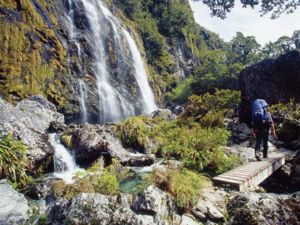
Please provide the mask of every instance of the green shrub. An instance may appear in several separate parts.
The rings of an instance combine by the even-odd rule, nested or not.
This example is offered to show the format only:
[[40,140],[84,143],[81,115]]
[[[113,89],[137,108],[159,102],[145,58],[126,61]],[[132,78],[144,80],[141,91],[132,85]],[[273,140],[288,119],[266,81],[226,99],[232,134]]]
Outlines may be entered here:
[[239,104],[240,100],[240,93],[239,91],[229,90],[218,90],[218,88],[214,94],[207,93],[201,96],[193,95],[192,96],[188,98],[188,103],[186,109],[186,116],[191,116],[196,117],[200,115],[203,115],[209,111],[222,111],[224,112],[224,116],[232,116],[232,115],[237,104]]
[[234,154],[228,155],[221,149],[216,149],[218,150],[214,151],[213,157],[213,161],[211,163],[210,168],[211,166],[211,171],[215,174],[220,174],[230,170],[242,164],[242,160],[238,156]]
[[9,134],[0,137],[0,178],[6,178],[10,180],[16,188],[17,187],[23,186],[28,182],[29,178],[26,173],[27,166],[26,148],[25,144],[21,141],[15,139],[11,133],[7,133]]
[[223,111],[217,111],[219,112],[213,111],[209,111],[202,119],[201,117],[200,123],[203,128],[213,128],[220,127],[220,128],[225,126],[224,121],[224,115]]
[[98,181],[95,186],[95,191],[106,195],[115,195],[119,193],[119,183],[115,174],[111,171],[107,169],[105,169],[100,177],[99,177]]
[[142,117],[131,117],[123,122],[117,126],[117,134],[121,141],[123,146],[125,147],[129,147],[139,149],[144,149],[146,145],[148,142],[148,130],[146,126],[145,122]]
[[175,198],[176,205],[181,209],[187,210],[192,208],[197,202],[201,193],[201,189],[205,186],[206,182],[206,178],[189,170],[185,169],[181,170],[170,169],[168,170],[157,170],[153,171],[152,175],[152,179],[155,185],[162,189],[162,190],[170,192]]
[[182,83],[172,90],[172,92],[168,94],[168,98],[169,97],[171,101],[180,102],[185,102],[188,97],[192,95],[192,91],[191,90],[190,85],[193,80],[193,77],[188,77],[190,78],[186,78]]
[[201,128],[198,124],[193,124],[189,126],[185,125],[178,125],[178,123],[172,122],[165,122],[155,128],[157,129],[154,133],[159,146],[156,150],[156,153],[162,155],[165,159],[174,158],[183,161],[184,165],[190,168],[202,171],[206,166],[210,164],[213,159],[213,151],[219,147],[226,145],[230,133],[226,130],[221,128],[211,129],[205,129]]

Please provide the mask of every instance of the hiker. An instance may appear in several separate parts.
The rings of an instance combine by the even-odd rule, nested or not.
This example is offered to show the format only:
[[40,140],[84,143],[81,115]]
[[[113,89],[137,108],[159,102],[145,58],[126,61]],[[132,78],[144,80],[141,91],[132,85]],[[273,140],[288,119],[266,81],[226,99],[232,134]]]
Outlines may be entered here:
[[261,161],[260,156],[260,151],[261,143],[263,143],[263,158],[267,158],[268,156],[268,147],[269,131],[271,127],[271,129],[272,135],[274,139],[277,139],[275,128],[270,112],[268,112],[268,105],[266,101],[262,99],[257,99],[253,102],[252,107],[252,122],[254,134],[256,138],[255,152],[255,156],[258,161]]

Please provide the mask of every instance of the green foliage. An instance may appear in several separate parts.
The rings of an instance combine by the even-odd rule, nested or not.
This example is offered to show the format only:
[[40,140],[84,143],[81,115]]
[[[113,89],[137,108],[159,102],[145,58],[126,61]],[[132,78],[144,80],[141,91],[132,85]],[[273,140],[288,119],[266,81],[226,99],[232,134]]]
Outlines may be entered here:
[[39,208],[35,206],[36,207],[32,207],[32,212],[29,219],[26,224],[27,225],[45,225],[49,222],[48,221],[47,215],[40,213]]
[[211,161],[210,170],[215,174],[220,174],[230,170],[242,164],[242,160],[238,156],[234,154],[228,155],[220,148],[214,152],[213,159],[212,163]]
[[[9,22],[5,18],[0,16],[0,24],[1,28],[0,37],[1,46],[0,51],[0,68],[1,66],[0,77],[1,81],[0,86],[0,93],[5,99],[11,102],[22,99],[30,95],[39,94],[47,96],[60,106],[65,105],[65,97],[63,97],[66,91],[62,87],[61,81],[56,79],[58,74],[61,75],[66,69],[66,52],[54,31],[45,24],[41,16],[36,10],[33,4],[30,0],[21,1],[22,9],[19,13],[21,19],[17,24]],[[0,2],[3,7],[12,7],[10,1]],[[50,56],[46,59],[44,57],[45,53]],[[50,85],[56,89],[50,88]],[[16,2],[12,4],[16,6]]]
[[105,169],[102,174],[95,186],[95,191],[106,195],[115,195],[119,193],[119,184],[115,173],[114,172],[114,171],[109,168],[107,169]]
[[151,176],[154,183],[156,185],[162,189],[171,193],[175,198],[175,203],[180,209],[187,210],[191,209],[197,202],[201,193],[201,189],[205,186],[206,182],[206,178],[200,175],[189,170],[185,169],[179,171],[175,169],[170,169],[168,170],[154,170]]
[[[300,6],[300,2],[291,0],[283,1],[278,1],[262,0],[258,1],[248,0],[244,0],[240,2],[244,5],[242,6],[246,7],[253,8],[258,6],[259,4],[260,9],[259,11],[264,15],[268,13],[272,13],[270,18],[274,19],[280,16],[281,14],[286,13],[291,13],[295,11]],[[227,18],[226,17],[226,14],[230,12],[231,10],[235,5],[235,0],[225,1],[206,0],[202,2],[207,5],[211,10],[211,14],[214,16],[217,16],[223,19]],[[194,1],[198,1],[200,0],[196,0]]]
[[226,145],[229,136],[229,132],[224,129],[220,128],[212,129],[205,129],[201,128],[198,124],[193,124],[189,126],[184,125],[180,126],[177,122],[163,122],[155,129],[159,129],[155,133],[159,146],[157,150],[157,153],[168,159],[173,158],[177,159],[182,161],[186,167],[200,171],[202,171],[206,166],[210,164],[213,159],[213,153],[219,146]]
[[145,123],[146,118],[140,117],[132,117],[127,119],[121,123],[117,126],[117,134],[121,141],[123,146],[125,147],[129,147],[139,149],[144,149],[146,145],[148,142],[148,135],[147,137],[148,130]]
[[198,96],[194,95],[188,98],[188,104],[186,108],[186,113],[185,111],[186,116],[190,116],[197,117],[205,114],[210,111],[214,111],[218,112],[220,111],[224,112],[224,116],[228,116],[232,114],[237,104],[239,104],[240,100],[240,93],[239,91],[229,90],[215,90],[217,91],[213,94],[207,93],[201,96]]
[[207,113],[201,118],[200,123],[203,128],[212,128],[221,127],[225,127],[224,120],[224,112],[222,111],[211,111]]
[[110,166],[103,168],[103,162],[100,160],[95,163],[89,168],[83,172],[78,172],[76,175],[72,184],[65,184],[64,181],[57,181],[53,182],[52,187],[52,191],[53,195],[57,198],[64,198],[69,200],[79,193],[96,193],[96,192],[107,195],[114,195],[118,194],[120,190],[119,185],[120,181],[126,177],[128,170],[124,169],[115,159]]
[[0,137],[0,178],[7,178],[12,182],[15,187],[22,187],[28,182],[29,178],[26,173],[27,166],[26,148],[25,144],[21,141],[15,139],[11,133]]
[[182,83],[172,90],[172,92],[168,94],[168,98],[172,101],[183,103],[188,97],[192,95],[192,91],[190,86],[193,80],[193,77],[187,77]]

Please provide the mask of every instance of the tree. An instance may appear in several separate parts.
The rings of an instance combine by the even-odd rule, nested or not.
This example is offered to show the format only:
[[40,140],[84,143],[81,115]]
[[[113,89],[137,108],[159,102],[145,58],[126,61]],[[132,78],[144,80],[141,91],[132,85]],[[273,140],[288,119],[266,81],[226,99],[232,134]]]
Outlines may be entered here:
[[295,30],[292,37],[292,41],[294,42],[296,49],[300,49],[300,30],[296,30],[296,32]]
[[[300,5],[300,1],[298,0],[286,0],[282,1],[264,0],[240,0],[241,4],[242,2],[243,7],[249,7],[253,8],[260,4],[262,14],[264,15],[268,13],[272,13],[271,16],[273,19],[279,17],[281,14],[286,13],[291,13],[295,11]],[[235,0],[193,0],[196,1],[201,1],[205,4],[211,9],[211,13],[213,16],[217,16],[223,19],[226,18],[226,14],[229,13],[234,6]]]
[[241,32],[237,32],[235,37],[231,40],[230,45],[231,43],[231,49],[233,53],[234,55],[235,53],[235,58],[234,62],[238,62],[243,64],[245,65],[249,65],[256,62],[258,59],[257,53],[259,52],[260,46],[257,42],[254,36],[244,36]]

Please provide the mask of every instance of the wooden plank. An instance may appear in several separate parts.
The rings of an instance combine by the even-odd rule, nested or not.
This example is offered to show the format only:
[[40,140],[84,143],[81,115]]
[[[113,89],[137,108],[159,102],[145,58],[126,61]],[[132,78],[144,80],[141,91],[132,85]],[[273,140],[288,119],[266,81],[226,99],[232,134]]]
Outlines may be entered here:
[[250,162],[246,164],[232,170],[224,173],[213,178],[214,185],[221,185],[226,186],[226,185],[238,190],[242,190],[248,186],[256,186],[268,177],[278,169],[285,163],[285,155],[281,153],[272,153],[269,158],[262,161]]

